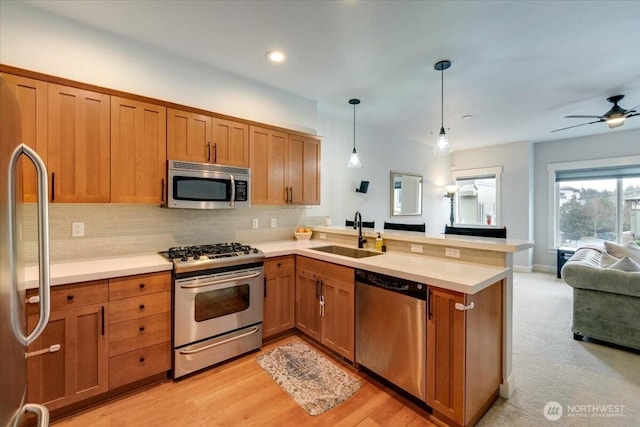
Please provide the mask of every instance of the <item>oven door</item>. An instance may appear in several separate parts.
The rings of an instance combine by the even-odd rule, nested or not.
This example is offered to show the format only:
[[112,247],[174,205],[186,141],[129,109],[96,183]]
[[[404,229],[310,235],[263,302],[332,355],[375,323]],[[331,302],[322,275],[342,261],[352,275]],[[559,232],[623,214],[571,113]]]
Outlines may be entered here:
[[199,276],[175,280],[174,335],[174,347],[176,348],[243,328],[250,325],[262,322],[263,312],[264,280],[263,267]]

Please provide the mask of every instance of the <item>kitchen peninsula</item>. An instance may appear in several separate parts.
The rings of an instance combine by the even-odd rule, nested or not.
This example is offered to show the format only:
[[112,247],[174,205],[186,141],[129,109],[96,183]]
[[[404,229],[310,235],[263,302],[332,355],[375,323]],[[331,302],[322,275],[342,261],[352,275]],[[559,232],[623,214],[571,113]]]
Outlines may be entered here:
[[[269,263],[287,259],[289,270],[291,293],[301,279],[295,270],[296,266],[316,264],[324,267],[316,270],[330,279],[331,271],[361,269],[426,284],[431,292],[429,309],[445,328],[445,336],[454,336],[462,331],[462,345],[458,340],[452,343],[454,351],[442,350],[449,347],[449,343],[431,343],[430,351],[441,348],[430,360],[452,371],[445,375],[448,388],[460,390],[450,402],[438,397],[426,401],[442,419],[462,425],[473,425],[497,397],[497,390],[506,397],[513,389],[513,380],[510,376],[510,348],[512,268],[512,253],[531,247],[532,243],[511,240],[436,236],[425,236],[418,233],[385,232],[384,236],[388,252],[365,258],[352,258],[314,250],[314,247],[333,245],[356,248],[357,233],[351,229],[336,227],[316,227],[313,240],[301,241],[256,242],[252,244],[264,252],[266,280],[269,287]],[[157,254],[147,254],[139,257],[135,256],[56,263],[52,265],[52,284],[57,285],[116,279],[121,276],[148,275],[168,271],[172,266]],[[340,331],[348,328],[342,320],[331,325],[323,325],[324,336],[313,337],[314,330],[306,331],[300,324],[301,306],[297,304],[298,310],[295,322],[286,324],[280,330],[291,330],[295,328],[317,340],[330,350],[354,363],[353,335],[345,339],[351,343],[344,346],[336,334],[335,324],[340,325]],[[467,375],[466,382],[456,385],[465,372],[473,370],[493,371],[491,382],[483,376]],[[31,268],[26,273],[27,285],[34,288],[37,281],[37,269]],[[157,369],[148,372],[157,375],[168,367],[166,360],[158,360]],[[459,260],[444,256],[446,248],[459,250]],[[473,350],[475,346],[492,349],[483,359]],[[462,367],[460,376],[448,367],[451,361]],[[363,235],[371,242],[375,240],[372,231]],[[490,330],[490,334],[480,333],[479,327]],[[469,311],[459,311],[452,308],[459,305]],[[493,319],[489,324],[482,322],[483,317]],[[268,313],[265,307],[265,332]],[[309,311],[315,313],[317,308],[313,306]],[[351,315],[351,330],[355,318]],[[113,356],[111,362],[115,362],[118,356]],[[270,291],[268,299],[275,297]],[[437,329],[430,337],[438,335]],[[469,309],[474,302],[476,309]],[[353,272],[350,278],[353,287]],[[466,358],[460,354],[470,354]]]

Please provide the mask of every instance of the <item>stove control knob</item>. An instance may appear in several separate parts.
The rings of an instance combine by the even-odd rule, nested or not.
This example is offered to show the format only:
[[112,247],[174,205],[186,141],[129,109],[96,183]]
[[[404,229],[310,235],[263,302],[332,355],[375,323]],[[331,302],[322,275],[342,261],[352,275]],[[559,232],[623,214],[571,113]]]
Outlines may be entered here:
[[253,253],[257,253],[260,251],[256,248],[253,248]]
[[193,256],[194,261],[195,260],[199,260],[200,259],[200,255],[196,254]]
[[188,257],[185,255],[181,257],[181,261],[185,262],[188,261]]

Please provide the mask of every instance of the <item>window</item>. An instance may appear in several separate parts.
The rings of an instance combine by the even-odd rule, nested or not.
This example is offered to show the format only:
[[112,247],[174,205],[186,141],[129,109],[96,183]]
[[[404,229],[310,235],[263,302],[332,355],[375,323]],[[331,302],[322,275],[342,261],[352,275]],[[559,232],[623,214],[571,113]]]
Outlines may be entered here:
[[474,169],[455,171],[452,174],[454,181],[458,188],[455,198],[455,223],[467,225],[499,225],[501,220],[499,213],[500,211],[500,180],[502,167],[493,167],[495,168]]
[[631,158],[607,159],[591,162],[576,162],[563,164],[549,165],[550,179],[553,183],[552,195],[553,217],[553,234],[551,241],[554,247],[578,247],[586,245],[603,245],[606,240],[624,244],[630,241],[640,241],[640,160],[636,156]]

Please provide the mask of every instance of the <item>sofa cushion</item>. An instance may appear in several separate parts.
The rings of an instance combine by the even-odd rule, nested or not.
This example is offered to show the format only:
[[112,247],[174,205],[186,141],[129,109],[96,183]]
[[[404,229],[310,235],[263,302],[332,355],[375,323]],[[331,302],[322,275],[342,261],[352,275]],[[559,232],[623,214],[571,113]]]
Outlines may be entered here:
[[608,267],[608,268],[613,269],[629,272],[640,272],[640,264],[637,263],[626,256],[624,257]]
[[630,242],[624,245],[622,245],[615,243],[606,241],[604,242],[607,253],[613,256],[618,258],[622,258],[626,256],[638,263],[640,263],[640,247],[634,242]]
[[604,253],[601,260],[601,267],[606,268],[604,267],[609,267],[619,261],[619,258],[617,258],[607,253]]

